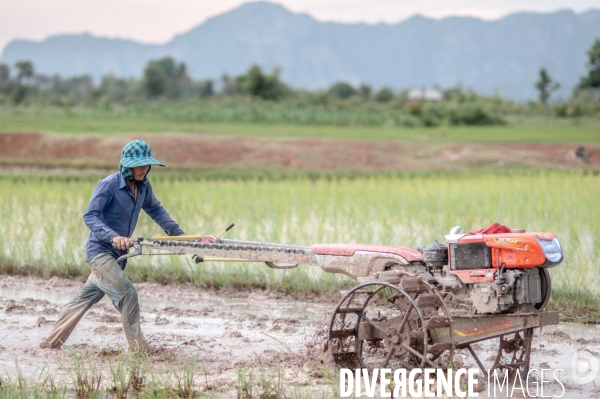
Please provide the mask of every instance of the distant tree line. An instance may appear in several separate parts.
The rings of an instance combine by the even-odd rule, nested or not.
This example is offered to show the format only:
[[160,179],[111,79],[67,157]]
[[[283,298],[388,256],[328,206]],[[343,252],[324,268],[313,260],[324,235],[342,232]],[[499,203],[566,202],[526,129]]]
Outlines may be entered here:
[[503,123],[500,114],[529,112],[552,113],[559,117],[593,115],[600,116],[600,39],[597,39],[588,52],[587,74],[581,78],[570,100],[566,102],[557,102],[549,109],[551,94],[561,86],[544,67],[539,70],[539,79],[534,85],[539,94],[539,102],[520,105],[497,96],[483,97],[470,90],[458,86],[445,89],[436,88],[442,95],[442,101],[434,103],[425,99],[411,99],[408,90],[395,91],[387,86],[374,91],[370,85],[338,82],[323,90],[310,91],[293,89],[281,80],[281,72],[278,68],[266,73],[259,65],[253,65],[244,73],[237,76],[224,75],[218,80],[195,80],[190,77],[186,64],[169,57],[148,61],[141,78],[119,78],[113,75],[105,75],[97,85],[89,75],[66,78],[36,74],[34,66],[30,61],[19,61],[11,68],[5,64],[0,64],[0,104],[14,105],[35,103],[66,107],[79,105],[88,106],[106,106],[135,104],[150,101],[217,101],[225,99],[248,101],[284,102],[301,107],[306,106],[344,109],[359,107],[364,110],[395,110],[419,119],[423,125],[433,126],[446,122],[452,124],[488,124]]
[[[372,87],[362,83],[357,87],[347,82],[336,82],[325,90],[307,91],[293,89],[280,79],[281,69],[275,69],[269,73],[264,72],[260,66],[254,64],[243,74],[232,77],[226,74],[218,81],[208,80],[195,81],[188,74],[187,66],[183,62],[177,63],[171,56],[149,61],[144,70],[141,79],[119,78],[111,74],[103,76],[99,84],[94,85],[93,79],[88,75],[63,78],[57,75],[51,77],[34,73],[34,65],[29,61],[18,62],[13,66],[16,73],[11,76],[8,65],[0,63],[0,102],[18,104],[22,103],[28,98],[56,105],[92,104],[101,100],[117,103],[125,103],[146,100],[182,100],[240,96],[270,101],[280,101],[301,96],[313,98],[316,103],[326,104],[330,100],[366,100],[378,103],[388,103],[395,99],[406,97],[408,90],[394,92],[390,87],[385,87],[373,93]],[[457,88],[446,90],[449,97],[456,96]],[[464,92],[466,97],[475,97],[475,93],[469,90]]]

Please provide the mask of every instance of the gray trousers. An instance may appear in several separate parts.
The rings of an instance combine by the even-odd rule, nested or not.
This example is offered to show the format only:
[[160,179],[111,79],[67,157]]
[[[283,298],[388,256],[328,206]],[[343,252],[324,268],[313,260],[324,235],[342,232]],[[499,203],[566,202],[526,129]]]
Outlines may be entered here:
[[40,344],[40,348],[59,348],[63,345],[85,313],[106,294],[110,299],[115,307],[121,314],[121,320],[130,351],[148,351],[152,350],[140,330],[140,315],[137,292],[111,253],[100,253],[88,262],[91,269],[91,273],[87,281],[81,290],[65,307],[49,336],[43,339]]

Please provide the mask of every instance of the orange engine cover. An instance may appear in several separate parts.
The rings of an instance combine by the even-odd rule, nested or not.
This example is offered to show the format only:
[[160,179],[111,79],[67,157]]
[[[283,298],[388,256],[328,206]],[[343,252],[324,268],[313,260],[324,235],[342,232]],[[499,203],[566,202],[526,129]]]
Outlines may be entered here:
[[[546,256],[543,249],[538,242],[536,238],[543,240],[554,240],[554,234],[546,233],[537,233],[533,232],[530,233],[479,234],[471,235],[466,235],[458,239],[457,244],[449,244],[458,246],[478,243],[482,244],[491,249],[484,251],[492,258],[481,267],[506,268],[531,268],[541,266],[546,263]],[[454,252],[451,249],[449,256]],[[452,265],[452,259],[448,259]]]

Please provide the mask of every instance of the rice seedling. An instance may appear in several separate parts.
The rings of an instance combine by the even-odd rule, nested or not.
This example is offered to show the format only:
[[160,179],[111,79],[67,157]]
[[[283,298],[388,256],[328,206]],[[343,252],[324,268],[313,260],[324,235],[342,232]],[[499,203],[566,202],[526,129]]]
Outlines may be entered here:
[[[170,367],[152,365],[148,358],[137,354],[128,355],[121,353],[111,359],[100,359],[90,353],[69,348],[70,360],[64,367],[68,373],[65,378],[57,376],[57,371],[43,368],[41,372],[25,376],[17,363],[16,375],[0,377],[0,397],[4,399],[39,399],[90,398],[105,399],[114,398],[185,399],[203,397],[213,397],[222,398],[229,397],[234,391],[238,398],[294,399],[318,397],[323,398],[332,397],[322,389],[309,386],[299,387],[292,385],[287,377],[281,360],[276,367],[262,368],[258,371],[251,367],[239,367],[236,374],[237,383],[220,392],[201,392],[194,388],[200,384],[196,369],[199,359],[198,355],[190,355],[186,362]],[[208,379],[205,386],[209,387]]]
[[237,384],[236,382],[237,399],[250,399],[254,398],[254,386],[254,372],[253,368],[246,370],[242,367],[238,367],[237,374]]
[[286,398],[286,390],[285,371],[282,365],[281,358],[279,358],[277,367],[274,371],[270,372],[261,371],[259,386],[260,386],[263,392],[260,398],[269,399],[282,399]]
[[63,399],[67,397],[67,388],[65,384],[58,381],[55,377],[45,366],[28,376],[24,375],[16,357],[15,359],[15,371],[13,375],[8,375],[8,373],[4,376],[0,377],[0,398],[7,399],[36,399],[40,398],[51,399]]
[[101,397],[101,384],[103,380],[102,364],[94,360],[84,353],[77,352],[75,349],[66,347],[72,357],[72,361],[68,367],[71,377],[70,386],[74,388],[76,399],[91,399]]
[[176,384],[176,388],[175,390],[180,398],[191,399],[197,396],[197,392],[194,388],[194,381],[197,363],[198,364],[199,356],[195,354],[190,354],[188,358],[184,360],[180,372],[175,373]]
[[111,380],[108,392],[118,399],[126,399],[131,396],[130,393],[140,391],[144,387],[145,371],[143,367],[142,355],[137,353],[133,353],[128,356],[122,352],[119,352],[113,362],[109,362],[109,368]]

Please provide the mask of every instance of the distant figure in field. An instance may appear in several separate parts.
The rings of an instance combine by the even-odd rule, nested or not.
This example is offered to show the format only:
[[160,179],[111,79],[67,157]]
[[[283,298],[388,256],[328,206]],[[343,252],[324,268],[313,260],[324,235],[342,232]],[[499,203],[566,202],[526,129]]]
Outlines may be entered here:
[[125,254],[131,246],[130,238],[134,231],[139,214],[142,209],[171,237],[185,234],[169,215],[154,195],[147,177],[152,165],[165,166],[152,156],[150,145],[142,141],[136,140],[129,143],[123,148],[120,164],[120,171],[101,180],[94,191],[83,219],[90,230],[86,248],[86,260],[91,270],[91,274],[79,293],[67,304],[49,336],[41,341],[40,348],[59,348],[64,344],[84,314],[106,294],[120,313],[123,327],[130,350],[152,353],[157,351],[149,345],[141,331],[138,295],[133,285],[124,273],[127,260],[117,263],[117,258]]
[[586,163],[590,162],[589,161],[589,155],[586,150],[585,147],[581,146],[579,146],[575,151],[575,158],[580,161]]

